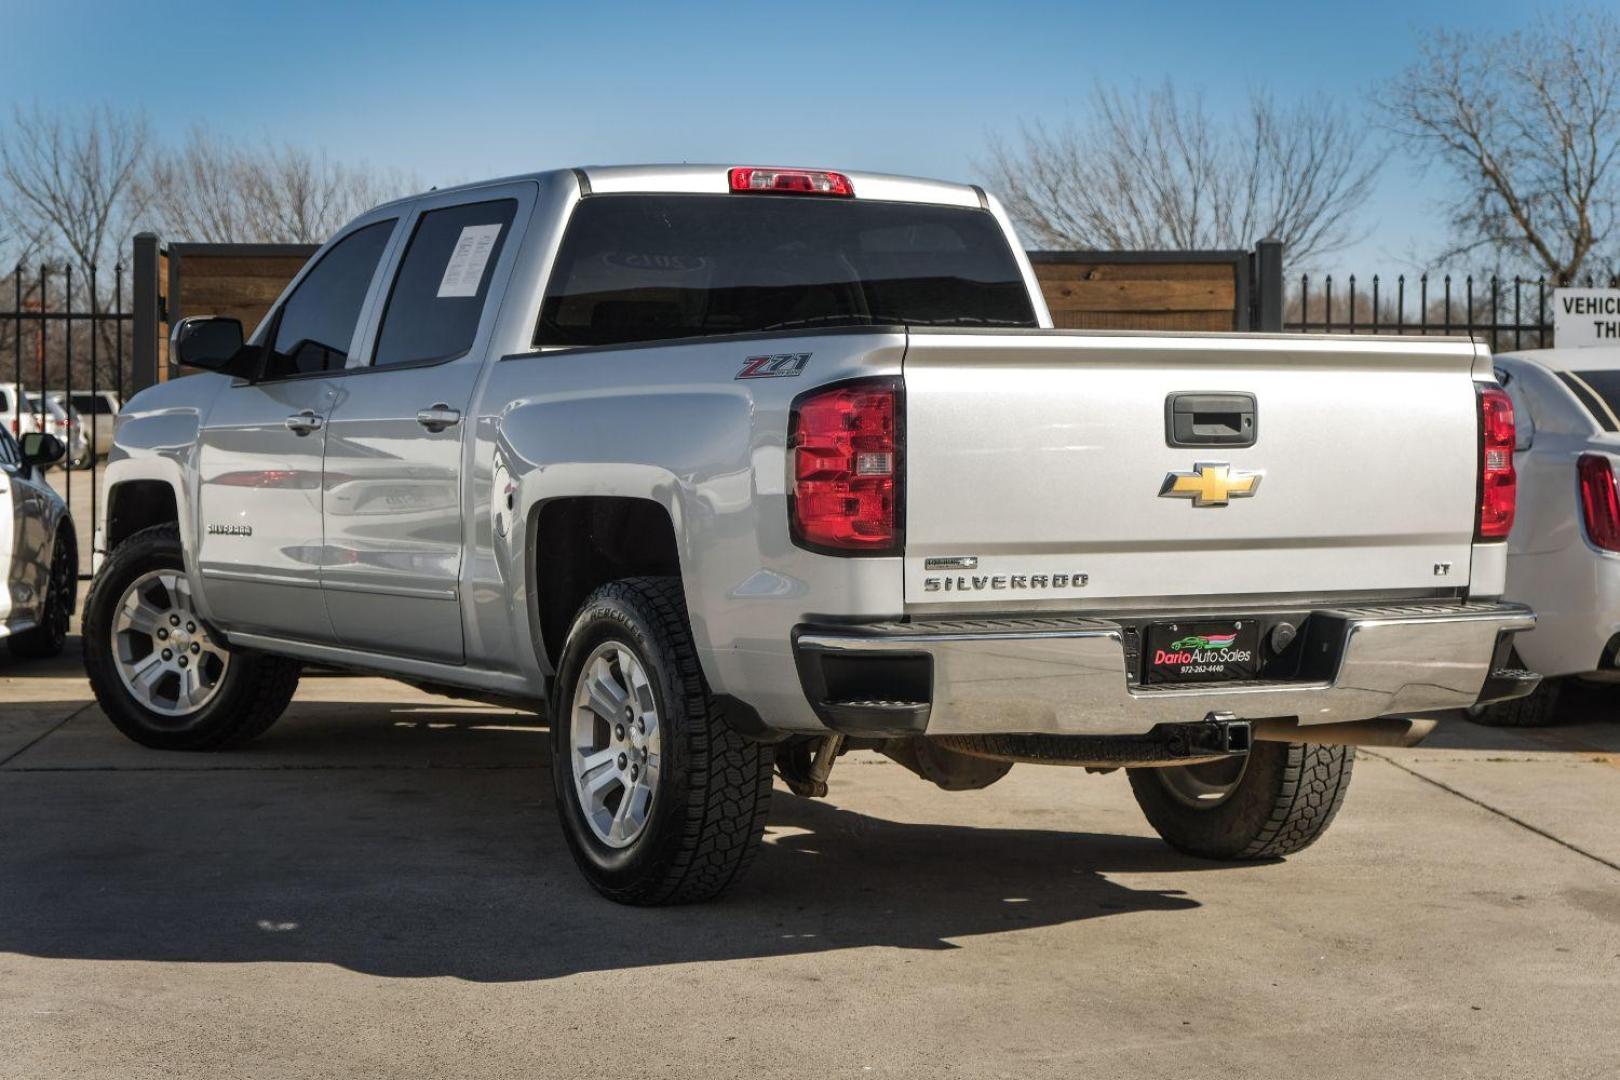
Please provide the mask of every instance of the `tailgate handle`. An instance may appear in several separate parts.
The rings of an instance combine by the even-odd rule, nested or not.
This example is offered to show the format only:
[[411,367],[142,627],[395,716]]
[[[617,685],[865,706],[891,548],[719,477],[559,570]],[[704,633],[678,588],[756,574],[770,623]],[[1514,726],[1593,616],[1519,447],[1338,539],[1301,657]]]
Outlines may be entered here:
[[1183,392],[1170,394],[1166,400],[1166,441],[1170,447],[1217,447],[1240,448],[1254,445],[1257,435],[1257,409],[1255,395],[1248,393]]

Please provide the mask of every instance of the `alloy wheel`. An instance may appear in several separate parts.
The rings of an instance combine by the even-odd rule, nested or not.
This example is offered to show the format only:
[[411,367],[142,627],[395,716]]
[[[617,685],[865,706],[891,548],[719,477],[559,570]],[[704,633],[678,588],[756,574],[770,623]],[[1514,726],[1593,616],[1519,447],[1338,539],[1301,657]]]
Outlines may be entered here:
[[113,655],[121,682],[139,704],[160,716],[182,721],[203,709],[218,691],[230,661],[229,654],[195,612],[187,580],[181,571],[164,569],[146,572],[131,583],[118,603],[111,630]]
[[576,792],[589,827],[598,840],[613,849],[632,845],[645,829],[651,813],[661,765],[661,733],[656,698],[644,665],[627,646],[613,640],[598,645],[589,655],[580,670],[572,707],[569,745]]

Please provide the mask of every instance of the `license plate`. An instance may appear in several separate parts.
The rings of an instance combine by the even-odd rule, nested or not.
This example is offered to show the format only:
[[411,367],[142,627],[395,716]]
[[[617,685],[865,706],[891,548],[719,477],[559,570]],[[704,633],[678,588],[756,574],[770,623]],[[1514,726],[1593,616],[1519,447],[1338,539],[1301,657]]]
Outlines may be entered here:
[[1144,681],[1150,683],[1215,681],[1255,678],[1260,668],[1259,648],[1260,624],[1258,620],[1213,620],[1152,624],[1147,629],[1144,641]]

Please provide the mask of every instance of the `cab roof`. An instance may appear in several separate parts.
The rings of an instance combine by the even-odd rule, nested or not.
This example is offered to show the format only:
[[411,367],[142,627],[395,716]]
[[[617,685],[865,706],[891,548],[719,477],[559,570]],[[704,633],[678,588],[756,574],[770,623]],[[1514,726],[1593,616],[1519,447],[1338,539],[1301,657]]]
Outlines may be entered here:
[[[728,164],[666,164],[589,166],[529,173],[435,189],[434,194],[476,189],[523,180],[545,181],[572,175],[591,194],[647,193],[730,194],[729,170],[749,163]],[[849,178],[855,198],[980,208],[988,208],[989,199],[981,188],[973,185],[873,172],[855,171],[827,166],[807,166],[816,169],[829,169]],[[393,203],[409,201],[420,196],[414,195]]]

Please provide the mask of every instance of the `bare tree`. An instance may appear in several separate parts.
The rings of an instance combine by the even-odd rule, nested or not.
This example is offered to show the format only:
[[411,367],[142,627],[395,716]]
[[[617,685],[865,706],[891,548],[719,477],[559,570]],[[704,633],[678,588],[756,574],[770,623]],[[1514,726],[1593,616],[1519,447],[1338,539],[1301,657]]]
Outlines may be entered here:
[[1028,240],[1042,246],[1099,249],[1197,249],[1246,247],[1269,235],[1283,241],[1289,260],[1299,265],[1358,240],[1356,217],[1370,196],[1384,156],[1369,146],[1365,132],[1319,98],[1285,109],[1264,93],[1252,94],[1244,115],[1226,123],[1212,118],[1199,95],[1183,95],[1168,81],[1155,89],[1124,94],[1099,87],[1093,92],[1091,120],[1054,128],[1026,123],[1013,143],[992,137],[989,160],[982,167]]
[[289,146],[244,147],[197,127],[178,151],[154,153],[141,182],[155,222],[166,235],[195,241],[320,243],[344,223],[369,207],[416,190],[415,178],[402,173],[333,163],[324,156]]
[[35,107],[26,111],[19,107],[13,110],[11,130],[0,134],[0,198],[9,219],[44,253],[55,251],[73,260],[81,271],[115,262],[143,209],[135,180],[147,152],[149,137],[146,121],[140,113],[121,113],[109,107],[92,108],[76,119]]
[[1391,107],[1393,126],[1415,151],[1454,174],[1461,192],[1449,208],[1456,241],[1448,256],[1487,250],[1534,264],[1554,280],[1568,281],[1593,261],[1616,258],[1616,217],[1620,199],[1620,24],[1609,14],[1591,8],[1558,19],[1548,16],[1531,29],[1494,38],[1439,31],[1422,45],[1421,57],[1397,81]]
[[4,200],[0,198],[0,274],[6,274],[27,262],[37,246],[36,240],[25,228],[24,223],[13,218],[5,204]]

